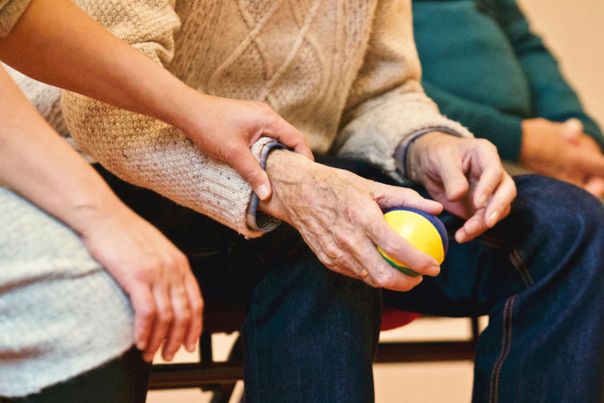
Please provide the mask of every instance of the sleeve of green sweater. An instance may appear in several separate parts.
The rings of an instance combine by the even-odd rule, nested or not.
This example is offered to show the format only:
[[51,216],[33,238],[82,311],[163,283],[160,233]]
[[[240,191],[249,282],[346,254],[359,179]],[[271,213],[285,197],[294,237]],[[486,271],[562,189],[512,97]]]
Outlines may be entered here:
[[0,0],[0,38],[6,37],[10,32],[13,27],[17,22],[29,4],[31,0]]
[[498,21],[512,45],[530,84],[535,112],[537,116],[551,120],[561,122],[571,118],[577,118],[583,122],[586,133],[590,135],[599,143],[600,147],[604,150],[604,138],[600,129],[593,119],[586,114],[575,92],[566,81],[561,73],[557,62],[545,45],[540,37],[531,32],[529,25],[526,19],[515,0],[497,0],[497,15]]
[[486,138],[497,146],[500,155],[504,160],[518,161],[521,144],[521,118],[516,116],[501,112],[492,107],[465,99],[450,93],[431,83],[423,80],[422,84],[428,96],[438,104],[442,112],[451,119],[463,122],[466,127],[478,137]]

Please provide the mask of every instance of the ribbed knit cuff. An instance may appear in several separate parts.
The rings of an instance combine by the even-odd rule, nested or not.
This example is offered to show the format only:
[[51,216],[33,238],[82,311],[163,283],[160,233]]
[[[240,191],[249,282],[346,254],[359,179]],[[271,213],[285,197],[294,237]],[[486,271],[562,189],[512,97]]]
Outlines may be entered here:
[[31,0],[0,0],[0,37],[4,38],[8,35],[14,26],[18,21],[27,8]]
[[[263,233],[267,233],[277,228],[281,223],[281,221],[258,210],[259,198],[254,192],[252,196],[246,216],[246,222],[249,228],[254,231],[259,231]],[[252,149],[253,155],[259,155],[259,161],[262,168],[265,169],[268,156],[271,151],[278,149],[286,149],[286,147],[277,141],[271,141],[262,143],[258,142],[256,143],[260,149],[259,151]]]
[[411,145],[417,140],[427,134],[435,132],[439,132],[449,134],[458,137],[462,137],[462,134],[459,133],[446,126],[441,126],[437,127],[434,127],[422,129],[406,137],[397,147],[395,153],[395,161],[396,167],[401,176],[407,179],[411,179],[406,175],[409,171],[408,162],[408,156]]
[[500,157],[504,160],[518,162],[520,155],[522,140],[522,126],[521,128],[522,119],[518,117],[506,116],[493,116],[488,119],[481,119],[480,124],[475,126],[468,124],[469,128],[474,132],[477,137],[487,138],[490,141],[497,147]]

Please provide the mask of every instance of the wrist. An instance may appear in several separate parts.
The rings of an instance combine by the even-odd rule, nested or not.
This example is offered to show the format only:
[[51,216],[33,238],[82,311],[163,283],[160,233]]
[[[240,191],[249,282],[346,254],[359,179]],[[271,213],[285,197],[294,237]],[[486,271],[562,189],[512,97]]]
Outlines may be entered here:
[[436,131],[432,131],[419,137],[408,145],[406,163],[406,177],[412,181],[417,183],[421,183],[422,173],[422,168],[425,164],[423,161],[429,150],[433,150],[440,145],[449,141],[457,141],[459,138],[446,133]]
[[271,152],[266,160],[266,171],[271,181],[273,190],[272,197],[268,200],[260,202],[259,209],[265,213],[286,222],[290,223],[283,201],[289,189],[300,183],[304,182],[312,173],[309,171],[317,164],[300,154],[281,149],[278,149]]
[[91,233],[106,225],[107,222],[114,221],[117,217],[121,217],[128,213],[128,209],[110,190],[101,195],[95,193],[93,199],[86,198],[73,202],[69,208],[69,215],[66,222],[74,231],[84,238],[88,237]]
[[[205,121],[211,121],[211,118],[206,117],[210,108],[211,96],[199,92],[183,83],[179,83],[177,86],[166,93],[162,98],[162,109],[158,114],[158,118],[183,132],[189,139],[191,134],[200,132],[199,124]],[[200,129],[205,130],[205,127]]]
[[531,119],[524,119],[521,124],[522,134],[519,158],[519,162],[524,164],[529,163],[538,157],[539,151],[541,148],[548,145],[542,143],[546,136],[542,134],[550,130],[551,126],[547,120],[540,118],[533,118]]

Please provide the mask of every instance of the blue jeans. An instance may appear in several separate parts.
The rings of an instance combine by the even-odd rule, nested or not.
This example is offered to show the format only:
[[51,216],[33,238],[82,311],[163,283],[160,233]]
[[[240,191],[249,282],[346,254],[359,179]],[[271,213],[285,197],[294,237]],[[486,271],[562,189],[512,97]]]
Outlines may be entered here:
[[[604,209],[599,201],[578,188],[539,176],[517,177],[518,194],[510,216],[478,240],[462,245],[452,242],[439,277],[426,279],[408,294],[383,291],[334,273],[324,268],[294,230],[285,225],[261,239],[248,241],[213,222],[145,191],[124,185],[104,173],[106,178],[127,202],[161,229],[189,255],[199,279],[209,309],[215,304],[244,304],[249,311],[244,325],[246,402],[370,402],[374,399],[372,363],[378,341],[382,304],[429,314],[458,317],[489,314],[489,326],[480,337],[477,349],[473,402],[603,402],[604,360],[604,305],[601,300],[604,289]],[[378,180],[389,181],[370,167],[354,163],[344,163],[344,167]],[[441,217],[451,235],[462,224],[462,220],[444,213]]]

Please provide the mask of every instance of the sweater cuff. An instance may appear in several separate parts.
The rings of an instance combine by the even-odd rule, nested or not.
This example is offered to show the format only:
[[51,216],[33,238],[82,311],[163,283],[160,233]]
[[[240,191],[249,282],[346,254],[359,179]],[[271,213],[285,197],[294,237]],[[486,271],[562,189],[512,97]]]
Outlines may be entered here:
[[[252,193],[252,197],[246,214],[246,224],[251,230],[256,232],[267,233],[277,228],[281,223],[281,221],[263,212],[258,210],[259,200],[258,196],[254,193]],[[256,142],[252,148],[252,153],[255,155],[259,155],[258,159],[262,168],[265,169],[268,156],[273,150],[280,149],[286,149],[286,147],[277,141],[266,139],[265,140]]]
[[29,5],[32,0],[0,0],[0,37],[5,38],[16,24]]
[[584,126],[584,132],[590,137],[596,141],[602,151],[604,152],[604,137],[598,127],[593,123],[583,122]]
[[395,162],[397,170],[402,177],[410,180],[407,174],[409,172],[408,161],[408,155],[412,144],[417,140],[427,134],[435,132],[439,132],[449,134],[458,137],[463,137],[463,135],[450,128],[445,126],[433,127],[419,130],[411,134],[401,141],[397,147],[395,153]]
[[503,117],[496,117],[492,117],[481,121],[480,127],[473,127],[470,124],[470,129],[475,131],[474,132],[477,137],[487,138],[490,141],[497,147],[500,157],[504,160],[518,162],[520,155],[522,140],[522,119],[518,117],[513,117],[509,116]]

